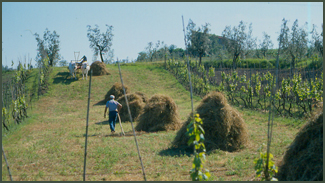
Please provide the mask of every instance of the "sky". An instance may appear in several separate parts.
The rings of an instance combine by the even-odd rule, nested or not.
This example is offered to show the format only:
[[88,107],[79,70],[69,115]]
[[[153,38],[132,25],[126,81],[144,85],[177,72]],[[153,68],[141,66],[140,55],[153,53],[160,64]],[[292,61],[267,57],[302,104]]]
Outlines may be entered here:
[[247,27],[252,22],[253,36],[257,38],[257,43],[263,39],[263,31],[270,35],[275,48],[279,47],[277,39],[283,18],[289,20],[288,25],[290,29],[293,23],[298,18],[299,28],[308,22],[306,30],[311,31],[313,23],[317,26],[318,33],[322,32],[323,16],[323,2],[2,2],[2,64],[11,67],[11,61],[15,62],[13,68],[17,67],[19,60],[23,62],[32,59],[32,66],[36,64],[35,60],[37,53],[37,42],[33,34],[37,33],[42,36],[47,27],[50,32],[56,31],[59,36],[61,59],[69,61],[79,59],[86,54],[89,64],[96,60],[100,60],[100,56],[94,56],[87,37],[87,24],[94,28],[96,23],[102,32],[106,31],[106,24],[113,26],[113,34],[112,49],[114,49],[114,60],[121,59],[135,60],[139,52],[144,51],[150,41],[154,44],[162,40],[167,46],[174,45],[185,50],[182,16],[186,27],[190,18],[198,27],[210,23],[210,33],[220,35],[226,26],[238,26],[240,21],[247,23]]

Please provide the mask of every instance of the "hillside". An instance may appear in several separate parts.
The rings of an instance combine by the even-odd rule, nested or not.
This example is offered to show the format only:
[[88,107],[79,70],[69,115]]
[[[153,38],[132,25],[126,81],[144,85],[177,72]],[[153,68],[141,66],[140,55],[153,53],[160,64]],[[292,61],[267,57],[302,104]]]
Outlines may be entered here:
[[[29,118],[13,132],[2,138],[2,143],[15,181],[50,180],[66,181],[71,180],[82,180],[83,174],[88,92],[89,80],[82,80],[81,73],[78,80],[67,79],[68,71],[66,67],[54,69],[48,93],[43,96],[33,104],[33,109],[29,111]],[[143,176],[133,135],[121,137],[111,136],[108,123],[103,117],[104,107],[102,101],[107,92],[115,82],[120,82],[119,74],[117,65],[107,65],[110,75],[92,77],[89,113],[89,131],[87,158],[86,180],[96,181],[105,180],[125,181],[134,180],[143,181]],[[208,155],[205,167],[210,170],[213,180],[252,180],[255,175],[253,160],[260,154],[256,151],[266,140],[268,114],[238,108],[248,126],[250,138],[249,146],[238,152],[232,152],[216,151]],[[168,149],[171,142],[175,137],[176,131],[148,133],[139,134],[137,138],[142,159],[144,164],[147,180],[156,181],[191,180],[188,172],[191,168],[193,157],[185,152],[177,151]],[[181,120],[185,121],[191,111],[190,94],[174,77],[159,64],[151,63],[137,63],[135,64],[125,64],[121,67],[124,84],[130,88],[131,92],[142,92],[150,98],[153,94],[164,94],[172,97],[179,109]],[[271,151],[277,164],[281,160],[286,146],[290,145],[303,121],[298,120],[275,117],[274,122],[273,137]],[[4,159],[2,159],[2,181],[10,180]],[[122,123],[125,132],[132,132],[131,123]],[[194,96],[194,108],[198,105],[201,98]],[[34,77],[30,77],[29,81],[34,81]],[[121,131],[117,123],[117,132]]]

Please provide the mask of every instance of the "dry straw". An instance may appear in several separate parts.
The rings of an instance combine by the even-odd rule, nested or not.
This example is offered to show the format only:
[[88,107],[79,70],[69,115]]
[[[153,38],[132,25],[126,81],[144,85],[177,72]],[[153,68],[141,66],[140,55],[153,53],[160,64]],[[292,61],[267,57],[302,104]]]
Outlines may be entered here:
[[165,95],[157,94],[150,98],[146,105],[145,105],[143,113],[139,116],[139,122],[137,126],[134,128],[138,131],[144,131],[148,132],[161,131],[176,130],[180,128],[181,126],[178,110],[177,106],[171,97]]
[[[132,117],[133,120],[136,121],[145,105],[144,101],[143,103],[143,99],[140,95],[132,93],[133,94],[128,94],[126,95],[128,102],[130,110]],[[127,107],[126,106],[125,96],[123,95],[116,100],[123,106],[119,113],[122,122],[126,121],[130,121],[130,120]]]
[[323,181],[323,108],[319,108],[314,114],[312,118],[302,127],[296,136],[294,140],[288,148],[279,167],[279,171],[277,177],[279,181]]
[[[124,95],[123,90],[122,84],[120,83],[115,83],[107,93],[105,96],[105,101],[106,103],[109,99],[110,101],[110,95],[114,95],[115,97],[115,99],[117,99],[122,96]],[[124,85],[125,91],[127,95],[129,92],[129,91],[128,87]]]
[[92,63],[90,67],[90,70],[93,70],[93,76],[96,76],[109,75],[109,73],[104,62],[98,61],[96,61]]
[[[196,110],[199,115],[203,121],[203,125],[202,126],[205,131],[205,142],[204,140],[207,152],[215,149],[219,149],[227,151],[236,151],[244,147],[248,142],[248,136],[247,127],[241,115],[237,110],[233,108],[228,104],[227,100],[223,94],[219,92],[212,92],[205,96]],[[185,134],[187,130],[187,125],[190,123],[192,114],[191,114],[187,121],[183,124],[182,128],[178,131],[176,136],[172,144],[173,147],[187,147],[188,136]]]

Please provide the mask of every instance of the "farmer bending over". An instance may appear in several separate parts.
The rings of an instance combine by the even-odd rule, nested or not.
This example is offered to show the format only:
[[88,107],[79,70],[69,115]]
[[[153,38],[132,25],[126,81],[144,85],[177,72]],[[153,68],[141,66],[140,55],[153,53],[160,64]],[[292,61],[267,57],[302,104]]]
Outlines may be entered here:
[[110,95],[110,99],[111,100],[107,101],[105,108],[104,114],[104,118],[106,118],[107,107],[108,109],[109,107],[109,123],[111,131],[113,134],[115,131],[115,124],[117,117],[119,111],[121,110],[122,106],[120,103],[114,100],[115,96],[114,95]]

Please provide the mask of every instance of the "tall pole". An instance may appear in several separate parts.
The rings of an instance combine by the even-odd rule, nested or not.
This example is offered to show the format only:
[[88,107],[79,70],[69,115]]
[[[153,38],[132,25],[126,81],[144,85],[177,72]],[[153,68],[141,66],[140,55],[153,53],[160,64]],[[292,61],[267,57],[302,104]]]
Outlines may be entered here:
[[2,144],[2,150],[3,154],[7,167],[9,174],[9,178],[10,176],[11,181],[13,181],[12,176],[10,170],[9,165],[6,158],[3,146]]
[[91,87],[91,81],[93,69],[91,69],[91,72],[89,82],[89,86],[88,101],[87,113],[86,128],[85,146],[84,161],[84,166],[83,181],[85,181],[86,171],[86,164],[87,148],[87,142],[88,132],[88,128],[89,112],[90,99]]
[[132,118],[131,113],[128,102],[126,95],[125,86],[124,88],[123,80],[121,72],[120,65],[117,57],[117,60],[119,71],[121,81],[124,94],[126,103],[128,110],[129,115],[132,127],[134,136],[137,149],[141,165],[144,178],[145,182],[146,180],[146,176],[143,164],[140,153],[136,137],[135,130],[133,125],[133,121]]

